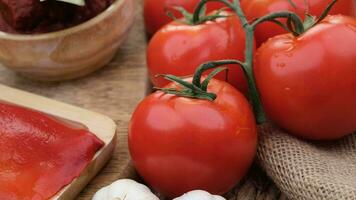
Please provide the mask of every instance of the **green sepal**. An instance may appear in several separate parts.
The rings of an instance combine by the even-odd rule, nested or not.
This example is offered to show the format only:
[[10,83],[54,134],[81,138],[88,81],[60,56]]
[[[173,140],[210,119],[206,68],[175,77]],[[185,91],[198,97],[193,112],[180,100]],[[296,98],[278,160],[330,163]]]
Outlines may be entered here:
[[172,8],[174,9],[181,13],[183,17],[183,21],[182,19],[179,19],[175,16],[174,15],[171,11],[167,11],[167,16],[171,18],[172,20],[181,22],[191,25],[192,23],[191,24],[193,17],[194,16],[190,13],[184,8],[179,6],[176,6]]
[[[172,75],[156,75],[156,77],[162,77],[170,81],[174,82],[178,84],[182,87],[182,89],[170,88],[158,88],[156,87],[153,89],[161,91],[167,94],[170,94],[182,97],[198,99],[213,101],[217,98],[217,95],[213,93],[207,92],[207,88],[209,83],[212,78],[222,71],[228,69],[226,68],[217,68],[211,72],[203,82],[198,85],[193,84],[193,80],[192,83],[191,83],[182,79],[182,78]],[[203,73],[195,73],[200,75],[201,77]]]
[[199,18],[196,22],[194,19],[194,13],[191,13],[182,7],[178,6],[172,7],[183,15],[183,19],[178,19],[171,11],[167,11],[166,15],[172,19],[172,20],[182,22],[189,25],[195,25],[202,24],[208,21],[212,21],[217,19],[219,18],[223,18],[230,17],[227,15],[221,15],[221,13],[224,9],[224,8],[217,10],[217,12],[215,14],[211,15],[206,15],[206,5],[204,5],[200,10],[196,10],[195,12],[199,12]]
[[333,0],[324,11],[320,17],[319,17],[317,22],[315,23],[318,23],[325,19],[333,7],[337,2],[339,0]]
[[213,77],[214,77],[221,72],[225,70],[228,71],[228,68],[224,67],[220,67],[222,68],[218,68],[212,71],[207,77],[201,84],[201,88],[203,91],[207,91],[207,88],[209,83]]
[[310,29],[312,27],[317,23],[317,17],[309,14],[308,13],[305,15],[305,19],[303,23],[304,29],[306,31]]

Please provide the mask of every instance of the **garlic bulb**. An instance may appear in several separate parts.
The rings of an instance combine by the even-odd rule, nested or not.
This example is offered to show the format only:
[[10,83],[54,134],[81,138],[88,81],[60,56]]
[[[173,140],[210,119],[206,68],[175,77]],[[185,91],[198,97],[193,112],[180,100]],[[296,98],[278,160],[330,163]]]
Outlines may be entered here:
[[180,197],[175,198],[174,200],[227,200],[221,196],[213,195],[205,191],[200,190],[196,190],[187,193]]
[[94,196],[92,200],[159,200],[159,198],[153,194],[149,188],[142,184],[140,184],[135,181],[127,179],[122,179],[115,182],[110,185],[99,190]]

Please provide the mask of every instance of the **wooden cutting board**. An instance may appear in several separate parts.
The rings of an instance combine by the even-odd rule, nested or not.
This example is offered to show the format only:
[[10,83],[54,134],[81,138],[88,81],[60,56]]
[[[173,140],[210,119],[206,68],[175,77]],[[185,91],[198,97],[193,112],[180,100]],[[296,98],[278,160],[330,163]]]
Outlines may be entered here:
[[115,147],[116,141],[116,124],[109,117],[77,107],[56,101],[43,97],[19,90],[8,87],[0,84],[0,100],[29,108],[60,118],[78,123],[85,126],[93,133],[105,143],[104,147],[99,150],[89,164],[80,175],[80,176],[73,180],[71,184],[68,185],[55,195],[52,200],[73,200],[89,182],[100,170],[110,158]]
[[[119,130],[117,144],[113,156],[108,163],[77,197],[76,200],[91,200],[95,192],[117,180],[123,178],[135,179],[141,181],[130,160],[127,141],[128,133],[128,126],[131,115],[140,100],[150,91],[147,79],[146,60],[146,41],[142,14],[143,0],[136,0],[137,3],[136,18],[133,28],[129,34],[128,38],[118,51],[116,56],[109,65],[98,71],[90,75],[77,80],[55,83],[43,83],[29,80],[22,77],[7,69],[0,67],[0,83],[45,96],[54,99],[83,107],[87,109],[97,111],[106,115],[115,120]],[[275,185],[257,165],[253,165],[250,172],[242,182],[226,196],[228,200],[287,200]]]

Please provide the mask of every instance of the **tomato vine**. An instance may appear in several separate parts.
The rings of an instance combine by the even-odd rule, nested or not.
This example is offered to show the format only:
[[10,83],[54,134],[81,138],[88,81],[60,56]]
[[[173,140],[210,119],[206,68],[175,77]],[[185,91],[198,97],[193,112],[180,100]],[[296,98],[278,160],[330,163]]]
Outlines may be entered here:
[[[182,92],[178,91],[172,91],[172,89],[164,89],[160,88],[163,92],[184,96],[214,100],[213,94],[208,93],[209,98],[206,98],[206,94],[200,97],[194,94],[197,93],[204,92],[205,86],[202,88],[200,83],[202,74],[206,70],[229,64],[238,64],[243,70],[248,81],[249,93],[249,99],[253,107],[257,124],[261,124],[265,122],[266,118],[260,97],[258,90],[256,86],[255,79],[253,72],[254,42],[254,33],[257,26],[262,23],[267,21],[275,23],[280,26],[281,26],[296,37],[299,36],[325,18],[337,0],[333,0],[323,13],[319,18],[306,14],[306,18],[304,22],[296,13],[288,11],[277,12],[269,14],[263,17],[259,18],[252,22],[249,22],[243,11],[239,0],[233,0],[232,2],[228,0],[201,0],[197,6],[192,16],[189,16],[189,20],[193,22],[193,25],[205,20],[206,16],[202,15],[203,12],[207,3],[212,2],[219,2],[226,5],[229,8],[238,16],[246,34],[245,55],[245,61],[235,60],[222,60],[205,63],[198,67],[194,76],[192,85],[190,85],[191,89],[189,90],[190,94],[186,95],[188,90]],[[164,75],[165,78],[176,82],[181,82],[178,77],[174,77],[173,80],[171,75]],[[277,20],[282,18],[287,20],[286,25]],[[222,70],[217,70],[212,73],[216,73]]]

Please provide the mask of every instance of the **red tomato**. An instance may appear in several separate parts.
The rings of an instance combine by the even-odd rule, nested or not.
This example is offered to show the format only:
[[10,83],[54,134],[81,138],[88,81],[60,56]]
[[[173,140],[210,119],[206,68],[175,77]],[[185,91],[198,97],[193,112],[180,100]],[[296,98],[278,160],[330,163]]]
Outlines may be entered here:
[[[171,22],[156,33],[149,43],[147,51],[147,64],[150,76],[152,81],[155,86],[162,87],[166,85],[168,81],[164,79],[154,77],[158,74],[172,74],[178,76],[183,76],[192,75],[200,64],[210,61],[226,59],[237,59],[244,60],[245,42],[245,33],[237,16],[229,12],[223,12],[224,15],[232,15],[231,17],[221,18],[214,21],[210,21],[203,24],[193,26],[184,24],[180,22]],[[246,94],[247,88],[246,80],[242,69],[236,65],[229,65],[228,82]],[[221,80],[226,80],[226,74],[222,73],[216,77]]]
[[[170,197],[179,196],[186,192],[196,189],[203,189],[215,194],[222,194],[230,190],[245,174],[253,161],[256,152],[257,134],[255,120],[249,104],[242,94],[226,82],[213,79],[208,87],[208,91],[217,94],[217,99],[213,101],[194,99],[165,94],[161,92],[156,92],[145,98],[138,106],[132,117],[129,128],[129,148],[135,167],[147,183],[160,192]],[[170,87],[178,87],[171,84]]]
[[[297,7],[296,9],[286,0],[243,0],[241,5],[248,19],[253,20],[260,17],[264,16],[273,12],[288,10],[296,13],[302,18],[304,18],[305,12],[307,10],[305,6],[305,0],[293,0],[293,1]],[[271,22],[266,22],[257,26],[255,35],[256,39],[257,46],[259,46],[269,38],[278,35],[286,33],[284,29],[275,24]],[[340,0],[335,4],[330,13],[331,14],[336,14],[355,15],[356,11],[354,0]],[[325,9],[331,2],[331,0],[308,0],[308,7],[311,14],[316,16],[320,16]]]
[[[188,11],[192,13],[197,5],[201,0],[144,0],[144,14],[145,24],[146,30],[149,35],[152,35],[158,30],[166,24],[173,20],[167,16],[167,11],[171,11],[177,17],[183,16],[173,8],[177,6],[185,8]],[[212,2],[207,4],[207,10],[208,12],[224,7],[224,4],[216,2]]]
[[299,37],[295,38],[290,34],[278,36],[267,41],[257,52],[255,59],[255,77],[267,115],[278,125],[296,135],[305,138],[319,140],[340,138],[356,130],[356,45],[356,19],[339,15],[329,17]]

